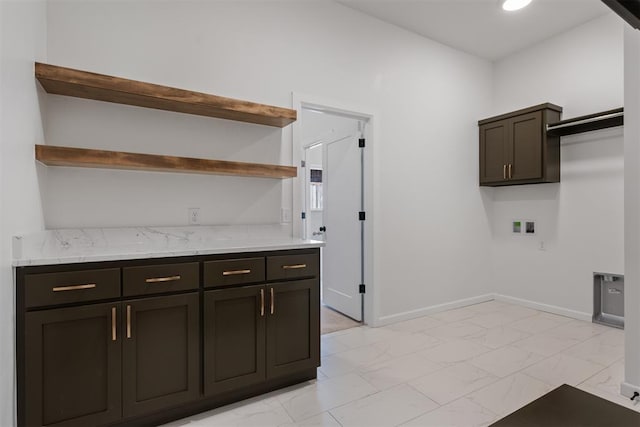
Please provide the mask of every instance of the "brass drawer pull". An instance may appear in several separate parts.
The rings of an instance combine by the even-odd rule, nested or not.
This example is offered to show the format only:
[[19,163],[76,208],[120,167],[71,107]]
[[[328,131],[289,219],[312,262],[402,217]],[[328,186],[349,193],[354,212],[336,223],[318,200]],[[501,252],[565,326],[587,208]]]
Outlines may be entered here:
[[264,289],[261,289],[260,292],[260,297],[261,301],[260,306],[260,315],[261,317],[264,316],[265,307],[264,294]]
[[245,270],[239,270],[223,271],[223,276],[241,275],[246,274],[250,274],[252,270],[248,269],[243,269]]
[[274,291],[274,289],[272,288],[270,288],[270,314],[273,315],[275,311]]
[[293,265],[284,265],[283,264],[282,269],[286,270],[295,269],[299,269],[306,268],[307,266],[307,264],[297,264]]
[[112,341],[116,341],[117,340],[117,336],[116,325],[117,324],[116,319],[116,307],[112,307],[111,310],[111,325]]
[[159,283],[166,282],[177,281],[181,279],[181,275],[176,275],[174,276],[163,277],[153,278],[149,278],[145,279],[146,284],[147,283]]
[[55,287],[52,289],[54,293],[55,292],[70,291],[75,290],[92,289],[96,287],[96,284],[83,284],[81,285],[77,285],[63,286]]
[[127,310],[126,317],[127,315],[126,328],[126,335],[129,340],[131,337],[131,306],[129,305],[127,305]]

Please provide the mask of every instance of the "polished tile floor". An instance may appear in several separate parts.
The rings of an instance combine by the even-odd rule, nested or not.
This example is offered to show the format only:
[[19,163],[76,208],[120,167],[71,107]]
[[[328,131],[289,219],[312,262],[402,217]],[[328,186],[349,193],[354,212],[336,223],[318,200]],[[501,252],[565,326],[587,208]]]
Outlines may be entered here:
[[491,301],[378,328],[358,327],[322,336],[322,366],[318,371],[318,379],[174,422],[170,426],[399,426],[485,426],[534,400],[561,384],[565,383],[640,411],[640,405],[634,406],[618,393],[624,370],[624,340],[622,331],[501,302]]

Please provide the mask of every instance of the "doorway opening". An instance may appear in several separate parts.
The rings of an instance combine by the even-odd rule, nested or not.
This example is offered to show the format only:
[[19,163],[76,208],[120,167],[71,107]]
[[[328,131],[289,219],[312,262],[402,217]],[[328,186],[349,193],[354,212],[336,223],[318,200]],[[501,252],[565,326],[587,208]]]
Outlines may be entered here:
[[304,169],[303,233],[305,238],[325,241],[325,247],[321,249],[321,333],[327,333],[362,325],[364,317],[364,260],[365,217],[364,196],[364,154],[367,119],[343,114],[337,114],[302,106],[302,162]]

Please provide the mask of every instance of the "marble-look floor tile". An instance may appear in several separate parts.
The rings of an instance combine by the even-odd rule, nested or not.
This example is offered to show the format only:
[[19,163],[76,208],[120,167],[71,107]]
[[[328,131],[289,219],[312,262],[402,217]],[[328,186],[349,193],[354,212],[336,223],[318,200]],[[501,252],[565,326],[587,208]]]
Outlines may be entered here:
[[504,416],[514,411],[547,393],[553,388],[542,381],[533,378],[521,373],[517,373],[500,380],[469,395],[468,396],[472,401],[480,405],[501,416]]
[[332,335],[327,335],[321,336],[321,343],[320,347],[321,351],[321,357],[325,357],[334,354],[349,350],[350,347],[336,340],[337,335],[330,334]]
[[516,347],[506,346],[481,355],[469,360],[471,364],[495,375],[501,377],[505,377],[540,361],[544,358],[541,354],[533,353]]
[[422,394],[406,384],[398,386],[375,394],[334,409],[329,412],[345,427],[378,426],[395,426],[437,408],[438,404],[429,399]]
[[276,397],[293,420],[297,422],[321,413],[341,405],[343,405],[377,392],[373,386],[356,374],[348,374],[344,376],[330,379],[303,387],[294,389],[276,396]]
[[532,316],[537,315],[541,313],[540,311],[519,305],[511,304],[513,305],[508,305],[501,309],[501,312],[511,317],[514,321]]
[[611,330],[611,328],[590,322],[577,320],[573,320],[547,331],[547,333],[561,338],[575,339],[583,341]]
[[485,427],[497,420],[498,416],[482,406],[466,398],[463,398],[450,403],[419,417],[412,420],[402,425],[408,427]]
[[497,311],[495,312],[482,313],[472,318],[465,320],[468,322],[487,329],[492,328],[508,325],[514,322],[513,317],[502,311]]
[[487,329],[482,332],[477,334],[469,340],[490,348],[495,349],[499,348],[512,343],[529,337],[530,334],[510,328],[506,326],[498,326],[498,327]]
[[564,354],[559,354],[537,363],[525,369],[523,372],[534,378],[541,380],[554,387],[564,384],[575,386],[589,378],[604,369],[604,366],[591,362]]
[[364,326],[349,329],[344,333],[333,337],[337,342],[346,346],[349,348],[356,348],[397,337],[400,333],[384,328],[372,328]]
[[386,362],[372,365],[370,366],[361,374],[363,378],[374,386],[379,390],[384,390],[417,378],[443,368],[440,364],[432,362],[417,354],[412,354],[400,358],[396,358]]
[[464,361],[470,359],[486,352],[491,351],[491,349],[480,344],[466,340],[455,340],[453,341],[449,341],[429,349],[418,352],[418,354],[433,362],[440,364],[444,366]]
[[392,358],[386,352],[384,348],[378,348],[373,345],[367,345],[325,357],[321,359],[321,365],[319,369],[323,374],[330,378],[361,370],[367,366],[376,363],[383,362]]
[[287,424],[280,425],[279,427],[341,427],[340,423],[328,412],[324,412],[320,414],[306,419],[298,422],[294,422]]
[[505,308],[511,304],[509,304],[496,300],[492,300],[486,302],[470,305],[466,307],[470,310],[474,311],[477,313],[482,314],[495,312],[501,309]]
[[429,315],[434,318],[448,323],[460,321],[477,315],[477,312],[466,307],[444,311],[437,313]]
[[608,366],[618,361],[624,357],[624,336],[616,330],[613,330],[593,337],[565,351],[566,354],[602,365]]
[[404,332],[420,332],[439,326],[443,325],[445,322],[442,321],[429,316],[424,316],[418,318],[400,322],[385,326],[381,329],[387,329],[395,331]]
[[235,427],[264,426],[268,425],[275,426],[292,422],[292,420],[281,404],[274,398],[259,399],[255,398],[247,401],[243,401],[176,421],[165,425],[167,427],[175,427],[182,426],[195,427],[216,426]]
[[573,346],[580,343],[578,339],[562,338],[545,333],[540,333],[519,341],[512,343],[511,346],[515,347],[547,357],[554,355],[568,349]]
[[442,340],[432,336],[420,333],[412,333],[410,334],[403,334],[391,339],[374,343],[371,347],[392,358],[404,356],[418,351],[434,347],[445,342]]
[[620,395],[620,385],[624,380],[624,372],[625,368],[623,362],[618,362],[610,366],[602,369],[598,372],[588,378],[589,379],[584,380],[582,384],[591,388],[598,389],[606,393],[614,395]]
[[559,326],[572,320],[566,317],[556,315],[548,313],[540,313],[538,314],[521,319],[510,324],[509,327],[514,329],[533,334],[544,332]]
[[445,340],[454,340],[470,338],[480,333],[484,332],[484,328],[465,321],[460,321],[447,324],[424,331],[423,333]]
[[466,363],[459,363],[427,375],[412,381],[409,384],[439,404],[444,405],[465,395],[488,385],[498,380],[499,378],[481,369]]

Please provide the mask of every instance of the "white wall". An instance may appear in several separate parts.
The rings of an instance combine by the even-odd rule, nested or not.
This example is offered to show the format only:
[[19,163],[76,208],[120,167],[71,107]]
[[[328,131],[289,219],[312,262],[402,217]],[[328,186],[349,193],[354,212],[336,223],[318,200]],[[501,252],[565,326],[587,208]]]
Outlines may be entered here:
[[[576,311],[589,319],[592,312],[592,272],[624,273],[623,174],[624,167],[622,127],[566,137],[561,139],[561,182],[557,184],[527,185],[483,190],[493,211],[492,220],[494,286],[497,293]],[[608,14],[494,64],[494,113],[500,113],[545,102],[551,102],[564,107],[563,119],[623,106],[623,21],[613,14]],[[537,234],[533,236],[513,236],[509,230],[513,219],[531,219],[537,222]],[[539,250],[542,242],[545,250]]]
[[14,387],[15,371],[14,338],[15,323],[13,278],[11,264],[11,235],[40,230],[44,225],[40,197],[39,180],[44,178],[42,173],[35,168],[33,144],[42,143],[43,137],[38,92],[33,73],[33,61],[46,59],[46,4],[42,1],[0,1],[0,195],[0,315],[0,391],[0,426],[14,425]]
[[[288,107],[293,91],[367,106],[378,115],[374,145],[375,189],[375,281],[380,315],[388,320],[399,314],[487,292],[490,265],[488,219],[477,184],[477,119],[489,113],[491,94],[491,64],[368,17],[333,2],[96,2],[54,1],[48,7],[48,55],[51,63]],[[291,206],[291,183],[241,179],[127,172],[50,169],[44,200],[47,227],[185,223],[187,207],[201,206],[204,223],[277,222],[280,206]],[[47,143],[180,154],[249,161],[291,161],[291,134],[268,128],[87,101],[50,97],[48,101]]]
[[624,181],[625,187],[624,201],[625,241],[625,264],[626,268],[625,283],[625,378],[621,388],[622,394],[631,397],[634,392],[640,392],[640,286],[640,262],[640,187],[640,125],[637,119],[640,115],[640,82],[638,78],[640,74],[640,33],[636,30],[629,26],[625,26],[624,39],[624,52],[625,66],[624,70],[625,92],[625,128],[624,133],[625,167]]

